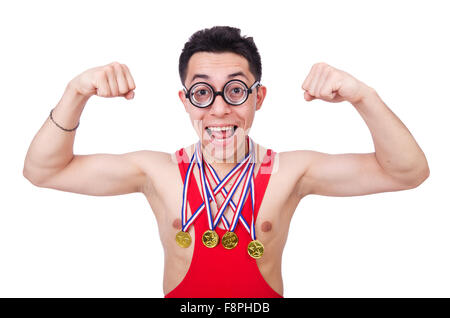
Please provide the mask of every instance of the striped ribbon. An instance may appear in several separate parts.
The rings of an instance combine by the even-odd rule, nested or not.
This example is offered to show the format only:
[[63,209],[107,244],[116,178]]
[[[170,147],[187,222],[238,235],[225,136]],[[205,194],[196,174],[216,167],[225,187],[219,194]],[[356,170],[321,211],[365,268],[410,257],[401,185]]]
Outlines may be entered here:
[[[254,186],[254,174],[253,174],[255,166],[254,164],[255,160],[255,156],[253,151],[251,151],[252,157],[252,162],[253,162],[250,173],[247,174],[246,180],[244,184],[243,193],[242,191],[238,205],[237,207],[231,199],[230,202],[230,206],[234,213],[234,215],[231,228],[226,230],[234,231],[237,224],[237,219],[243,224],[244,228],[248,231],[254,241],[255,237],[254,218],[254,199],[255,195]],[[250,189],[252,204],[252,221],[250,227],[245,219],[241,214],[244,203],[249,190]],[[219,183],[220,179],[217,173],[211,165],[207,163],[207,167],[211,173],[216,183]],[[225,188],[221,188],[221,193],[225,198],[228,193]],[[253,142],[252,140],[249,146],[253,148]],[[244,191],[246,193],[243,195]]]
[[[216,183],[218,184],[224,181],[220,181],[220,179],[217,173],[212,166],[208,163],[207,162],[207,167]],[[249,233],[251,232],[250,227],[247,222],[241,214],[239,218],[240,221]],[[236,209],[237,209],[236,205],[233,200],[230,200],[229,204],[231,209],[232,209],[233,213],[236,213]],[[220,194],[222,194],[223,198],[226,198],[228,191],[223,187],[220,191]],[[228,232],[229,226],[225,228]],[[221,218],[227,220],[225,219],[227,218],[223,217]]]
[[[203,164],[203,157],[200,148],[200,141],[196,146],[195,151],[191,158],[185,177],[183,189],[182,208],[182,231],[187,231],[192,224],[206,207],[209,226],[211,230],[215,229],[221,219],[225,228],[229,230],[230,226],[223,214],[230,201],[230,204],[235,216],[233,219],[240,219],[247,231],[251,232],[251,229],[241,214],[245,197],[248,191],[249,184],[248,179],[248,175],[252,176],[250,184],[253,184],[253,177],[254,163],[254,151],[253,141],[249,140],[249,154],[227,174],[223,180],[220,180],[216,172],[209,163],[206,162],[206,166],[211,173],[217,184],[213,191],[204,169]],[[200,173],[201,193],[203,202],[192,215],[188,221],[187,216],[187,191],[191,176],[193,172],[194,161],[195,156]],[[213,221],[210,203],[211,199],[217,205],[215,196],[218,192],[223,194],[225,198]],[[237,207],[231,199],[240,183],[245,176],[247,176],[244,187],[246,194],[240,197]],[[239,172],[239,174],[228,194],[225,188],[225,184]],[[237,221],[234,221],[233,231],[236,226]],[[251,170],[251,174],[248,174],[249,170]],[[249,169],[250,165],[253,168]]]

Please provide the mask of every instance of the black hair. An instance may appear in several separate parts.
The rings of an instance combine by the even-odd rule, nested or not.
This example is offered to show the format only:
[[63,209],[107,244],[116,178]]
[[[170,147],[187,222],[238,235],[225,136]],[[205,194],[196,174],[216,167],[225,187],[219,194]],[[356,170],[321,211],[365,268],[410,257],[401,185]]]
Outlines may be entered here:
[[257,48],[252,37],[241,36],[241,30],[237,28],[226,26],[215,26],[211,28],[198,31],[193,34],[185,44],[179,59],[179,73],[182,84],[184,85],[186,79],[188,63],[192,55],[198,52],[209,52],[216,53],[231,52],[242,56],[248,60],[250,71],[258,82],[259,80],[260,82],[262,73],[261,58]]

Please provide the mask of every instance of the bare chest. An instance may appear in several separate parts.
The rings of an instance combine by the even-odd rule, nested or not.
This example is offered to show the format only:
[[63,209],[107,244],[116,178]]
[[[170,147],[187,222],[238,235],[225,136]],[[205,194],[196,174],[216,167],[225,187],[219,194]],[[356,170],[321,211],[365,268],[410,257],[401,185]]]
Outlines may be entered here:
[[[257,238],[266,242],[269,248],[272,244],[279,251],[284,245],[291,217],[298,203],[292,195],[293,186],[278,168],[271,173],[261,201],[255,222],[255,230]],[[179,249],[175,243],[175,235],[181,228],[181,209],[183,201],[183,174],[180,170],[178,164],[174,162],[161,170],[161,175],[151,187],[153,191],[144,193],[157,219],[161,240],[166,252]],[[225,195],[230,192],[237,176],[225,185],[225,192],[215,194],[216,201],[210,204],[213,217],[217,214],[225,200]],[[195,171],[191,176],[194,181],[186,191],[195,191],[202,192],[199,173]],[[231,202],[237,205],[244,192],[244,182],[241,183],[231,197]],[[222,216],[231,224],[236,211],[228,204]],[[257,177],[258,172],[262,172],[261,163],[256,163],[253,176]],[[187,215],[192,216],[191,206],[187,203]],[[219,222],[217,226],[224,229],[223,222]],[[211,184],[213,188],[218,185],[213,180]],[[192,226],[189,231],[192,235],[194,230]],[[251,200],[249,194],[246,200]],[[205,208],[202,213],[207,213]]]
[[[187,248],[182,248],[177,245],[175,238],[182,226],[181,215],[184,176],[176,160],[158,170],[159,174],[154,179],[158,181],[144,188],[152,191],[143,191],[157,219],[160,237],[163,247],[165,256],[164,285],[165,294],[179,284],[188,272],[193,257],[195,242],[195,223],[188,230],[192,238],[192,244]],[[255,226],[256,238],[264,243],[264,256],[256,261],[263,278],[279,293],[282,294],[281,259],[288,232],[291,217],[299,201],[292,193],[295,187],[295,183],[291,173],[275,165],[269,179],[256,217]],[[223,196],[217,195],[217,205],[212,204],[212,213],[215,214],[224,200]],[[232,209],[226,208],[224,216],[230,222],[234,215]],[[199,177],[193,173],[195,182],[193,186],[198,187],[190,191],[199,191]],[[256,164],[255,171],[259,171],[262,162]],[[188,215],[193,215],[188,203],[187,210]],[[242,187],[238,187],[236,194],[242,193]],[[229,193],[231,183],[225,187]],[[232,199],[236,200],[237,196]]]

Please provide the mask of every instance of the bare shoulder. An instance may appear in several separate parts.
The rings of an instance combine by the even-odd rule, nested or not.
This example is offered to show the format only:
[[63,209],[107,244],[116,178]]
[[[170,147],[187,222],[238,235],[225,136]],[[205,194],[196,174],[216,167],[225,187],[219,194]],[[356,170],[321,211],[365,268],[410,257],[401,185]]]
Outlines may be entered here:
[[299,182],[304,175],[312,159],[311,150],[294,150],[290,151],[281,152],[277,153],[274,164],[274,174],[287,185],[292,193],[302,197],[299,187]]
[[155,185],[160,183],[159,181],[164,179],[164,176],[170,173],[177,165],[177,161],[175,153],[170,153],[158,151],[148,150],[142,150],[134,153],[133,162],[140,167],[144,173],[146,177],[145,183],[141,186],[140,191],[145,194],[151,194],[155,189]]
[[[179,160],[176,155],[178,150],[171,153],[147,150],[140,151],[137,155],[136,160],[141,168],[142,168],[147,178],[145,183],[140,190],[145,194],[148,195],[155,193],[166,193],[171,190],[180,177],[179,167],[178,166]],[[193,153],[194,146],[191,145],[186,147],[182,148],[188,157]]]
[[175,153],[171,153],[149,150],[142,150],[134,153],[134,162],[136,163],[145,170],[151,173],[153,169],[152,168],[158,167],[162,165],[163,166],[171,163],[174,157]]
[[[276,148],[271,147],[267,148],[261,147],[261,154],[265,154],[268,148],[275,152],[269,180],[262,204],[258,216],[259,222],[268,221],[275,226],[282,224],[289,224],[290,219],[302,197],[298,187],[298,183],[305,171],[307,163],[307,153],[300,150],[283,152],[278,152]],[[264,173],[262,169],[260,172]]]
[[314,153],[314,151],[308,150],[294,150],[290,151],[278,152],[280,163],[282,162],[286,165],[290,165],[294,164],[299,163],[299,160],[303,162],[303,163],[307,163],[311,158],[312,153]]

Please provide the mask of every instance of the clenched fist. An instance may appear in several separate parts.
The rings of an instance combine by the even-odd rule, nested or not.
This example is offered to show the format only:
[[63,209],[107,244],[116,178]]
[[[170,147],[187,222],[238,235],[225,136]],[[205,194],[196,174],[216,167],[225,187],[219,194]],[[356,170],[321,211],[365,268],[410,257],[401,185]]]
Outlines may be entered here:
[[136,87],[134,81],[128,68],[125,64],[121,64],[117,62],[112,62],[112,63],[102,66],[89,69],[79,75],[70,81],[70,86],[80,94],[87,97],[94,95],[102,97],[114,97],[121,96],[130,99],[134,98],[134,90]]
[[347,101],[353,104],[359,102],[367,92],[368,86],[342,70],[337,69],[325,63],[318,63],[313,65],[310,72],[303,83],[302,88],[305,90],[304,97],[307,102],[316,99],[320,99],[329,102],[337,103],[338,102]]

